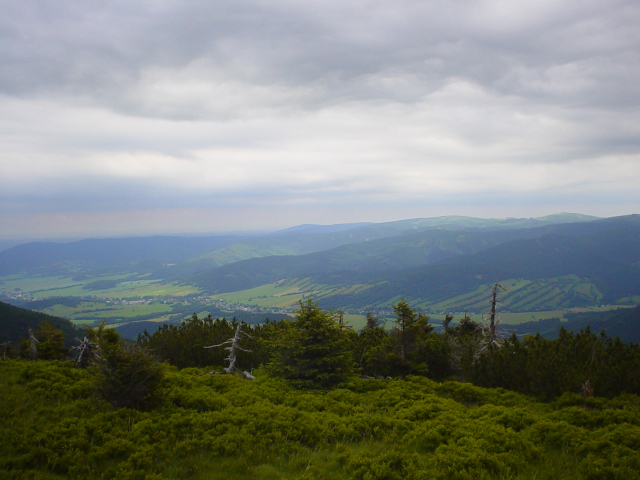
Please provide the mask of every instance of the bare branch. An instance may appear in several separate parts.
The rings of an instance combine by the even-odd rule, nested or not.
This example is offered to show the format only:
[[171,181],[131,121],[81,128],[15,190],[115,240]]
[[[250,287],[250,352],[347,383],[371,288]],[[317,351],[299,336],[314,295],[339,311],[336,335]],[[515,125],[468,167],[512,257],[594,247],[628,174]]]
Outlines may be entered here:
[[496,309],[497,305],[503,303],[497,300],[497,298],[499,291],[507,292],[507,290],[499,284],[495,283],[492,289],[492,296],[489,302],[491,306],[489,312],[483,315],[483,322],[479,329],[485,337],[484,345],[477,353],[483,353],[489,346],[500,347],[503,339],[507,332],[498,326],[500,319],[500,317],[496,315]]
[[[241,330],[242,324],[239,324],[236,329],[235,336],[220,344],[203,347],[206,348],[211,348],[220,347],[223,345],[231,345],[223,349],[229,351],[229,356],[225,360],[229,362],[228,366],[223,371],[228,374],[233,374],[236,369],[236,351],[239,350],[246,352],[250,352],[250,350],[243,349],[239,344],[240,340],[242,339],[242,335],[249,338],[253,338]],[[244,371],[243,376],[248,379],[253,379],[253,376]]]

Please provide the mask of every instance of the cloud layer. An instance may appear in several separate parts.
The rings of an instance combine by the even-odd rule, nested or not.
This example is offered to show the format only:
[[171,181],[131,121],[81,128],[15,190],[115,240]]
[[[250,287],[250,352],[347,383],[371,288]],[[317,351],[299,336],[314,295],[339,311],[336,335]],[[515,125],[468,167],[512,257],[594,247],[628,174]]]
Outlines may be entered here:
[[279,227],[299,223],[374,220],[456,213],[492,216],[541,214],[566,209],[605,215],[631,213],[640,207],[640,88],[640,4],[634,1],[534,2],[448,0],[444,1],[205,1],[87,2],[25,0],[0,4],[0,218],[6,235],[94,234],[224,230]]

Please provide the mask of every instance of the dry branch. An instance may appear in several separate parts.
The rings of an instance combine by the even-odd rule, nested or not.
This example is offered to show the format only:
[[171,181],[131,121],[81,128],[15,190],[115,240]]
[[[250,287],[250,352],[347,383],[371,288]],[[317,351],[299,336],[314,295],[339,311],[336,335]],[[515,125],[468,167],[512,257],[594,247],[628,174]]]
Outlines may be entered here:
[[[248,352],[251,351],[240,347],[240,342],[243,336],[245,337],[252,338],[251,336],[241,330],[242,325],[239,324],[236,329],[235,336],[218,345],[206,346],[203,348],[213,348],[220,347],[224,345],[228,345],[225,350],[229,351],[229,356],[225,359],[230,363],[223,371],[227,374],[233,374],[236,369],[236,364],[237,358],[236,354],[237,350]],[[243,372],[243,376],[248,379],[253,379],[254,377],[247,372]]]
[[77,336],[76,338],[80,343],[80,345],[71,347],[75,350],[78,350],[78,354],[74,360],[74,366],[79,367],[83,367],[87,365],[89,361],[100,358],[100,355],[98,353],[99,347],[86,336],[81,341]]
[[507,290],[499,284],[495,283],[492,289],[492,297],[490,301],[490,311],[483,315],[483,321],[481,326],[479,327],[485,338],[483,345],[479,352],[481,353],[487,350],[489,346],[500,347],[502,339],[505,337],[506,331],[498,326],[499,325],[500,317],[496,315],[497,304],[502,303],[496,299],[500,291],[506,292]]
[[33,360],[37,360],[37,345],[35,344],[39,343],[34,334],[32,329],[29,326],[28,331],[29,333],[30,345],[32,353]]

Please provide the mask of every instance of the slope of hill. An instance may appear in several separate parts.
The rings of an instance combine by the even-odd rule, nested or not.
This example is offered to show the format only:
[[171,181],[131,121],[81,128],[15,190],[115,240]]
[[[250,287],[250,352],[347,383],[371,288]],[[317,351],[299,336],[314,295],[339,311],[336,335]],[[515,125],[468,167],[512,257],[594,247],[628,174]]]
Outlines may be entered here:
[[[550,309],[623,302],[640,295],[640,224],[637,216],[607,223],[607,229],[601,229],[599,224],[592,234],[576,236],[549,235],[535,239],[511,241],[474,254],[453,257],[436,264],[404,270],[393,274],[372,275],[368,283],[380,283],[366,291],[367,300],[378,299],[390,299],[404,296],[431,304],[443,301],[462,294],[485,290],[481,295],[464,299],[468,308],[486,302],[491,284],[509,279],[524,279],[529,281],[528,286],[536,286],[527,295],[538,295],[537,303],[531,297],[514,310],[519,311],[535,308]],[[571,283],[576,288],[561,288],[558,284]],[[505,294],[505,307],[515,307]],[[557,283],[552,289],[544,288],[548,281]],[[513,286],[518,286],[518,281],[512,281]],[[317,278],[320,283],[328,280]]]
[[637,479],[640,475],[637,453],[640,434],[640,409],[637,396],[627,394],[613,399],[581,397],[572,392],[551,403],[503,389],[484,389],[467,383],[439,382],[411,375],[405,380],[357,380],[333,391],[299,390],[262,376],[249,383],[231,375],[206,375],[210,369],[168,370],[164,382],[166,393],[161,407],[145,413],[130,409],[114,410],[109,404],[92,400],[90,373],[61,362],[0,362],[0,409],[9,421],[0,422],[0,473],[7,479],[105,478],[136,479],[303,479],[320,478],[328,480],[397,479],[552,479],[556,480]]
[[34,242],[17,246],[0,252],[0,275],[8,275],[24,271],[31,272],[55,274],[59,272],[78,271],[96,271],[103,272],[131,269],[131,264],[145,268],[157,268],[163,265],[183,261],[196,255],[226,246],[239,241],[239,237],[229,236],[219,237],[150,237],[89,239],[67,243]]
[[527,322],[517,325],[509,325],[505,327],[507,331],[522,335],[539,333],[546,338],[554,339],[558,337],[558,333],[561,327],[576,333],[588,327],[594,334],[604,331],[606,335],[612,338],[617,337],[624,342],[640,343],[640,305],[632,308],[621,308],[613,310],[600,312],[568,313],[564,316],[570,320],[562,323],[559,318],[553,318],[546,320]]
[[[582,232],[581,224],[530,227],[508,230],[483,229],[479,230],[432,228],[390,237],[349,244],[305,255],[289,256],[275,255],[228,264],[222,268],[201,272],[194,277],[195,284],[211,292],[222,292],[249,288],[286,278],[314,276],[336,272],[364,272],[390,270],[398,270],[433,263],[453,256],[474,253],[515,239],[528,238],[536,238],[552,232],[559,231],[568,234],[577,234]],[[481,224],[470,221],[482,219],[469,219],[469,224]],[[404,225],[411,225],[413,221],[407,221]],[[599,227],[594,226],[591,231]]]
[[[469,275],[469,267],[451,264],[455,258],[468,260],[514,240],[530,240],[550,235],[577,238],[610,228],[610,219],[600,220],[572,214],[561,214],[539,219],[476,219],[469,217],[447,217],[405,220],[380,224],[308,225],[263,236],[245,237],[161,237],[89,240],[64,244],[30,244],[0,253],[0,265],[22,273],[0,278],[0,288],[13,302],[28,301],[28,308],[39,298],[53,305],[48,313],[63,311],[82,319],[97,319],[108,310],[112,317],[122,316],[125,320],[164,320],[170,310],[183,303],[180,296],[193,295],[188,303],[200,306],[193,311],[205,311],[212,302],[220,306],[238,304],[252,306],[248,310],[285,313],[301,299],[312,296],[328,307],[362,309],[385,307],[403,297],[421,308],[432,308],[436,311],[462,310],[468,307],[483,311],[492,279],[488,277]],[[592,279],[573,274],[535,280],[501,275],[514,274],[511,269],[498,269],[498,281],[509,280],[510,307],[517,311],[574,305],[593,305],[605,297]],[[116,304],[121,299],[131,300],[163,296],[161,303],[140,308]],[[83,299],[76,307],[62,308],[60,299],[55,296]],[[221,296],[214,299],[199,296],[207,293]],[[260,257],[229,263],[236,258]],[[247,291],[225,296],[221,292]],[[298,255],[271,255],[292,252]]]
[[4,342],[9,341],[16,345],[22,340],[28,338],[28,328],[37,329],[43,321],[48,321],[56,328],[63,331],[65,335],[65,345],[70,345],[78,334],[77,330],[72,323],[67,320],[42,313],[18,307],[0,301],[0,341]]
[[361,222],[359,223],[351,223],[327,225],[313,224],[304,224],[291,227],[275,232],[271,235],[275,236],[288,235],[294,233],[316,234],[333,233],[356,229],[357,228],[374,224],[374,222]]
[[[426,304],[433,304],[489,286],[495,282],[510,279],[526,279],[521,288],[537,289],[542,301],[534,302],[531,296],[536,293],[520,291],[521,309],[544,307],[544,301],[560,307],[587,305],[597,302],[613,302],[640,295],[640,216],[635,215],[575,224],[553,225],[539,228],[507,231],[464,232],[435,230],[346,246],[309,255],[260,258],[234,263],[196,275],[193,279],[196,285],[214,294],[247,289],[284,279],[308,278],[320,285],[340,285],[367,284],[371,288],[355,293],[336,295],[323,299],[323,303],[342,308],[355,308],[370,305],[387,305],[395,299],[404,297]],[[550,288],[540,287],[536,280],[543,280],[554,285]],[[483,289],[483,302],[488,297]]]
[[321,251],[343,245],[391,237],[414,232],[444,227],[455,230],[476,229],[490,230],[497,229],[530,228],[547,224],[574,222],[589,222],[596,218],[575,214],[562,214],[536,219],[480,219],[468,217],[445,217],[405,220],[375,224],[365,223],[320,226],[316,225],[305,225],[267,235],[253,236],[170,237],[166,236],[122,238],[89,239],[67,243],[35,242],[16,246],[0,252],[0,276],[24,272],[33,273],[58,274],[71,272],[76,274],[121,271],[135,272],[152,271],[156,278],[175,278],[186,274],[251,258],[278,255],[298,255]]
[[[271,256],[302,255],[333,249],[346,245],[356,245],[383,239],[389,239],[437,229],[446,229],[454,231],[466,231],[477,230],[486,231],[534,228],[543,225],[561,224],[569,222],[590,222],[597,218],[576,214],[559,214],[537,219],[482,219],[470,217],[447,216],[443,217],[404,220],[381,223],[348,224],[330,225],[301,225],[265,236],[246,239],[226,246],[160,272],[156,272],[157,276],[177,278],[190,273],[230,264],[244,260]],[[388,263],[393,264],[398,259],[393,259]]]
[[633,308],[618,309],[613,311],[605,312],[576,313],[567,315],[568,321],[565,325],[566,329],[576,332],[589,326],[592,332],[599,332],[604,330],[607,335],[611,337],[618,337],[625,342],[629,342],[640,343],[640,305]]

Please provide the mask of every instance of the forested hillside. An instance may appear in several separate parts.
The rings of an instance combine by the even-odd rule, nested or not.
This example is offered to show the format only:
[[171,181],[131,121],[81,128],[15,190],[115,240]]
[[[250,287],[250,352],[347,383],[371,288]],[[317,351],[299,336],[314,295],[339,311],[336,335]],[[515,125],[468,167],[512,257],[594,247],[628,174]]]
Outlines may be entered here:
[[28,332],[29,328],[34,330],[38,329],[43,322],[47,322],[53,327],[60,330],[64,334],[65,340],[65,344],[69,346],[78,334],[78,330],[67,320],[38,312],[18,307],[0,301],[0,343],[11,342],[16,349],[20,341],[28,338]]
[[[324,305],[340,308],[359,308],[388,305],[400,296],[425,306],[441,303],[461,295],[470,294],[483,286],[489,288],[493,283],[516,279],[512,284],[538,282],[539,297],[545,297],[542,305],[529,299],[519,306],[514,302],[506,302],[512,311],[521,311],[531,308],[562,308],[629,301],[640,293],[640,216],[634,215],[584,223],[560,225],[523,230],[492,232],[465,232],[440,230],[353,245],[302,256],[268,257],[243,261],[198,274],[193,279],[196,285],[208,292],[217,294],[252,288],[284,279],[307,279],[321,288],[363,285],[367,287],[352,293],[329,293],[318,296]],[[450,302],[450,308],[477,308],[477,294],[461,302]],[[568,285],[548,289],[544,284],[563,283]],[[528,291],[525,295],[529,297],[535,292]]]
[[474,229],[498,229],[531,228],[548,224],[560,224],[570,222],[589,222],[596,217],[566,214],[549,216],[538,219],[477,219],[469,217],[442,217],[407,220],[375,224],[351,224],[331,226],[306,226],[268,234],[248,236],[228,235],[204,237],[156,237],[88,239],[66,243],[36,242],[16,246],[0,252],[0,276],[22,272],[55,274],[73,272],[77,274],[127,270],[137,273],[141,269],[154,271],[158,276],[174,276],[200,269],[227,264],[250,258],[277,255],[298,255],[330,249],[342,245],[401,235],[407,233],[442,228],[457,230]]
[[626,342],[640,343],[640,305],[632,308],[624,308],[607,311],[596,312],[570,313],[566,314],[568,320],[563,322],[558,318],[551,318],[543,321],[525,322],[518,325],[508,325],[509,331],[521,336],[538,332],[546,338],[554,339],[558,337],[559,331],[563,328],[569,331],[578,332],[589,327],[594,333],[603,331],[610,337],[617,337]]

